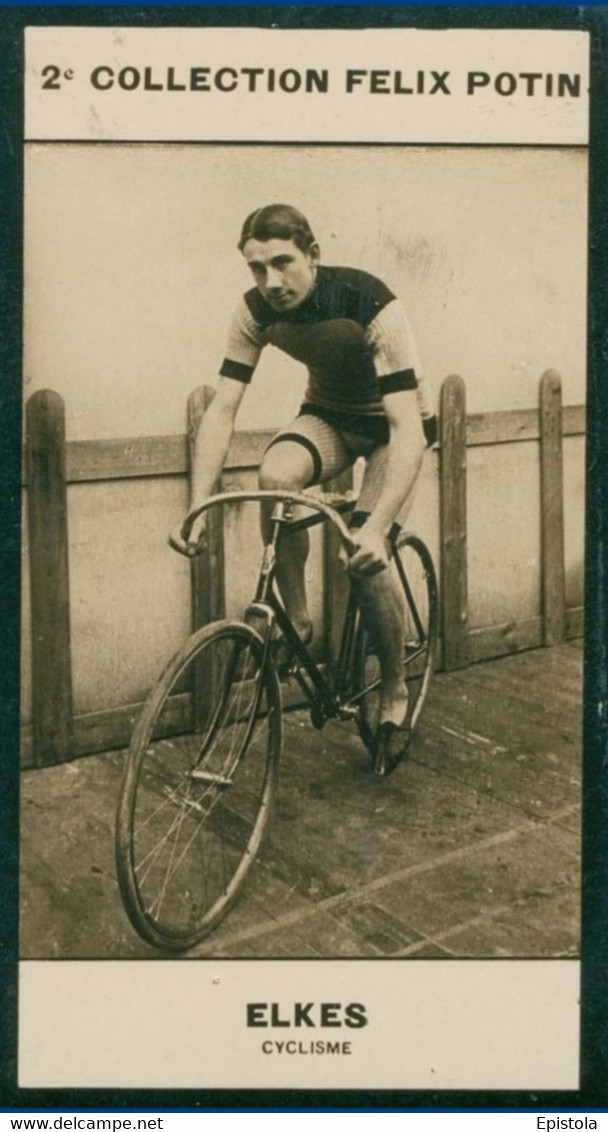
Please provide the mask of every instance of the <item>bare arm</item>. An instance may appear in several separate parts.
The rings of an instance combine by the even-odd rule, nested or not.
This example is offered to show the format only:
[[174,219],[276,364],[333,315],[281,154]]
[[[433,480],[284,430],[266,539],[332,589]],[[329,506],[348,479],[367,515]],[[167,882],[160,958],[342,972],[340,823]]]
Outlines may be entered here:
[[423,434],[415,392],[408,391],[384,395],[384,406],[389,421],[390,435],[385,472],[378,499],[367,524],[385,536],[406,502],[413,488],[419,472],[425,447]]
[[236,415],[246,387],[243,383],[234,380],[230,378],[220,377],[217,386],[215,396],[203,416],[195,438],[191,485],[190,509],[200,504],[212,491],[222,471],[233,431]]
[[[220,377],[214,398],[203,416],[195,438],[191,477],[190,510],[200,505],[213,491],[222,471],[233,432],[236,415],[247,385],[230,378]],[[189,541],[190,546],[195,546],[199,540],[204,529],[204,516],[193,528]]]
[[350,568],[356,572],[373,573],[389,564],[385,539],[393,523],[411,495],[420,469],[425,448],[424,436],[415,391],[400,391],[385,395],[384,406],[389,421],[390,435],[386,462],[378,494],[369,518],[356,537],[359,548],[350,560]]

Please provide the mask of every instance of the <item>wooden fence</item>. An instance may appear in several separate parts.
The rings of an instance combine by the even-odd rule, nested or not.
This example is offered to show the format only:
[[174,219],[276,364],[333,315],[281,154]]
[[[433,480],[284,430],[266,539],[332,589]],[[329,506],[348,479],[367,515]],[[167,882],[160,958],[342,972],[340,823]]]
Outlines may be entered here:
[[[584,434],[584,408],[561,408],[561,381],[556,371],[546,371],[540,383],[540,409],[466,415],[464,382],[457,375],[446,378],[441,389],[439,452],[440,553],[442,667],[456,669],[480,659],[557,642],[581,633],[582,609],[567,610],[565,592],[562,437]],[[139,703],[74,716],[71,669],[67,484],[188,474],[192,438],[211,393],[201,388],[189,398],[187,435],[66,442],[64,404],[56,393],[45,390],[35,393],[27,403],[24,480],[27,485],[32,633],[33,726],[23,728],[23,765],[45,766],[81,755],[127,744]],[[467,448],[525,441],[540,442],[541,615],[537,618],[471,630],[468,623],[467,514]],[[192,618],[194,626],[224,616],[224,551],[221,521],[214,526],[211,554],[193,564]],[[274,431],[235,432],[229,452],[225,471],[257,467]],[[330,586],[334,560],[333,548],[328,539],[324,554],[325,587]],[[326,644],[332,638],[329,623],[323,633]],[[329,617],[332,602],[324,603]]]

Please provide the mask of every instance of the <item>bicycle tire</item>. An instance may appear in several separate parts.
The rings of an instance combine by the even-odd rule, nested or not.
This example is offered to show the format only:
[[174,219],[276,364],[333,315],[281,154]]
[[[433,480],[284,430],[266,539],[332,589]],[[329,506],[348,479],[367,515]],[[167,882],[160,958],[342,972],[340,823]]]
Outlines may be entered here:
[[[436,575],[431,554],[423,541],[415,535],[402,532],[394,538],[393,557],[405,599],[404,660],[405,678],[409,693],[407,719],[412,734],[417,726],[427,693],[432,672],[438,632],[438,591]],[[357,724],[360,736],[366,748],[371,752],[377,727],[379,707],[379,664],[370,635],[360,613],[354,648],[353,675],[356,694],[367,688],[367,692],[360,697]]]
[[147,700],[134,731],[121,788],[116,825],[116,865],[121,897],[132,925],[144,940],[170,952],[192,948],[217,926],[236,899],[260,847],[275,788],[281,745],[281,693],[274,668],[263,661],[264,647],[260,636],[247,624],[224,621],[197,630],[169,662]]

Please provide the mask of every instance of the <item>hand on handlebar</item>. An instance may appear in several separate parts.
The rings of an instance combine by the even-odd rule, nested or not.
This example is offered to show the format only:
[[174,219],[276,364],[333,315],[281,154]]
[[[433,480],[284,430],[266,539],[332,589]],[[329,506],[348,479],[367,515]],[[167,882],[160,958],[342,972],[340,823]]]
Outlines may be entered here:
[[[210,496],[191,511],[181,525],[173,529],[169,536],[169,544],[182,555],[193,557],[207,547],[207,517],[208,509],[214,506],[251,501],[273,500],[277,503],[302,505],[322,513],[318,521],[329,518],[337,528],[346,548],[347,556],[357,553],[359,541],[352,538],[340,513],[346,510],[352,510],[353,503],[341,495],[331,499],[331,504],[306,492],[302,493],[279,489],[265,490],[223,492]],[[343,505],[334,509],[334,503]]]
[[207,513],[203,513],[190,525],[186,519],[179,527],[173,529],[169,536],[169,544],[180,553],[188,557],[195,557],[205,546],[207,534]]
[[364,577],[370,576],[380,572],[388,567],[390,560],[388,542],[381,532],[367,526],[367,524],[359,529],[350,531],[351,540],[355,546],[354,551],[349,552],[344,546],[340,551],[340,559],[343,565],[351,574]]

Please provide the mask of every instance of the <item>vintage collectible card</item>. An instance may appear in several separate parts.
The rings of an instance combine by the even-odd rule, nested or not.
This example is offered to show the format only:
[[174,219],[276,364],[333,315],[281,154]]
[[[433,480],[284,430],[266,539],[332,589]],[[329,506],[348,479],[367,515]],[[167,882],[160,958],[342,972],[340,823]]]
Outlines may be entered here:
[[[411,1105],[507,1096],[523,1105],[605,1105],[605,842],[603,532],[606,391],[605,20],[599,9],[315,8],[55,8],[0,12],[6,60],[5,84],[6,400],[24,421],[21,640],[19,931],[16,1071],[9,1098],[67,1096],[197,1098],[212,1106],[228,1090],[289,1090],[310,1098],[327,1089],[353,1103],[381,1093]],[[355,578],[352,612],[336,536],[317,528],[263,552],[256,499],[214,509],[197,565],[168,548],[167,536],[210,491],[222,468],[221,491],[361,489],[358,546],[380,546],[394,518],[414,532],[373,580]],[[279,641],[267,587],[276,568],[282,604],[310,647],[308,661]],[[398,766],[386,746],[399,722]]]

